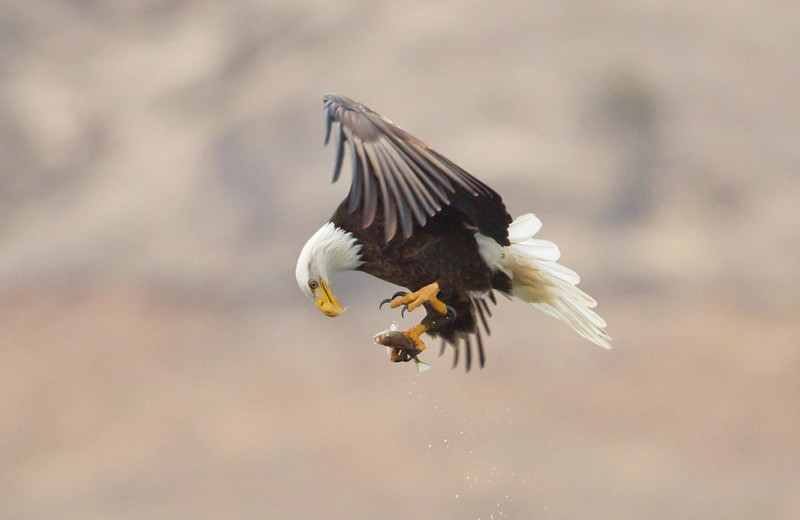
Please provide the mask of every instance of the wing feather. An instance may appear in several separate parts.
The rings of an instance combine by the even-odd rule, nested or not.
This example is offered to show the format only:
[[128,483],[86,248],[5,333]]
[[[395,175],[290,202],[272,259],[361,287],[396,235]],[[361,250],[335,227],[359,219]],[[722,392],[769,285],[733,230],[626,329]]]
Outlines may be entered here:
[[502,245],[508,245],[507,230],[511,220],[499,195],[490,188],[445,157],[431,149],[420,140],[365,106],[342,96],[328,94],[324,96],[327,144],[336,125],[336,154],[333,181],[339,180],[345,153],[345,142],[350,144],[350,158],[354,163],[350,190],[347,202],[348,212],[362,211],[362,226],[366,228],[373,224],[379,206],[383,211],[384,239],[388,241],[395,237],[399,227],[405,240],[411,235],[415,225],[422,226],[445,207],[450,207],[460,212],[467,224],[473,226]]
[[381,197],[383,203],[384,213],[384,226],[385,238],[387,242],[393,237],[396,232],[397,224],[397,214],[395,201],[394,197],[390,197],[387,182],[387,176],[382,172],[372,145],[369,142],[364,144],[364,148],[373,172],[374,172],[379,184]]
[[336,155],[335,163],[334,174],[332,182],[336,182],[340,175],[343,162],[344,154],[344,147],[345,137],[343,129],[340,124],[337,134]]
[[366,228],[370,226],[374,220],[377,210],[377,204],[378,200],[377,189],[373,178],[374,176],[370,163],[367,159],[363,142],[359,140],[351,140],[352,143],[356,150],[353,160],[357,160],[364,171],[364,186],[363,207],[363,216],[362,227]]
[[[435,189],[431,190],[426,185],[419,177],[420,171],[415,163],[407,161],[402,154],[402,152],[392,147],[387,149],[392,156],[394,164],[403,171],[403,173],[411,188],[415,193],[423,206],[427,216],[432,216],[441,210],[441,206],[440,201],[444,195],[443,191],[438,197]],[[434,191],[433,195],[430,191]]]
[[392,160],[388,155],[388,149],[383,147],[377,148],[379,157],[382,161],[385,169],[391,173],[390,177],[394,179],[400,191],[395,194],[405,202],[406,206],[401,209],[401,220],[405,234],[406,228],[410,231],[413,227],[414,217],[422,226],[426,223],[427,217],[421,209],[421,205],[416,196],[407,184],[407,177],[400,169],[397,163]]
[[448,190],[453,191],[446,179],[442,179],[443,185],[440,186],[436,184],[435,179],[431,178],[430,174],[423,171],[424,163],[421,167],[414,158],[415,153],[401,144],[396,151],[404,156],[404,164],[406,164],[413,170],[415,179],[426,186],[426,190],[431,197],[435,197],[445,205],[449,205],[450,203],[447,193]]
[[398,151],[392,147],[387,147],[386,151],[391,157],[389,163],[395,170],[399,170],[397,175],[402,175],[403,181],[408,183],[407,186],[413,193],[422,208],[421,209],[417,206],[412,206],[412,209],[416,209],[420,212],[416,215],[419,222],[425,222],[428,216],[432,216],[442,208],[432,197],[425,187],[417,177],[412,170],[412,165],[402,159]]
[[[399,184],[402,177],[397,176],[390,167],[382,151],[380,144],[376,144],[368,148],[374,152],[374,156],[377,158],[381,174],[385,180],[390,192],[390,195],[397,208],[397,213],[404,236],[410,236],[413,226],[413,221],[411,211],[408,207],[414,203],[401,194]],[[389,240],[393,237],[389,236],[385,239]]]
[[[349,193],[348,212],[351,214],[355,212],[361,204],[361,200],[362,190],[365,184],[368,180],[364,174],[363,168],[359,160],[351,160],[352,166],[352,173],[351,188]],[[351,157],[356,157],[357,153],[353,142],[350,142],[350,147]]]

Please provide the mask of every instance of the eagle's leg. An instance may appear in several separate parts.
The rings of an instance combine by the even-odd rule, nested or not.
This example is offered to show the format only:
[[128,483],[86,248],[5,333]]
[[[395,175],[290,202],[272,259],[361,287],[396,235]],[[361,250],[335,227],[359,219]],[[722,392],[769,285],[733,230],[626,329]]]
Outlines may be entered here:
[[427,315],[421,323],[405,331],[398,331],[393,327],[374,336],[375,343],[389,347],[390,361],[395,362],[406,362],[413,359],[416,363],[419,371],[423,371],[427,365],[419,361],[417,356],[427,348],[420,338],[423,333],[431,331],[446,322],[456,318],[456,310],[448,306],[448,314],[443,315],[433,310],[432,305],[426,305]]
[[415,357],[423,351],[425,350],[426,346],[420,339],[421,335],[428,330],[428,326],[422,323],[401,332],[401,334],[407,338],[413,344],[414,350],[407,349],[403,349],[395,347],[391,349],[390,358],[391,362],[406,362]]
[[430,329],[430,324],[424,323],[411,328],[405,331],[399,331],[393,328],[382,332],[374,336],[375,343],[388,347],[391,361],[396,362],[413,360],[418,361],[417,356],[425,349],[425,345],[420,339],[421,334]]
[[430,304],[432,308],[442,315],[447,315],[448,311],[447,305],[438,299],[437,295],[440,291],[438,282],[434,282],[426,286],[415,292],[396,297],[390,301],[390,308],[396,308],[405,304],[407,311],[412,311],[424,303]]

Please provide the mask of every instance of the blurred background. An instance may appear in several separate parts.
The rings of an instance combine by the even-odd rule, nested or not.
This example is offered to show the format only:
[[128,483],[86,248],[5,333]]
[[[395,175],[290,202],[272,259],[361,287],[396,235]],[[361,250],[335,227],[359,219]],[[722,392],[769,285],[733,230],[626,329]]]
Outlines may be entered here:
[[[797,1],[611,1],[310,1],[0,0],[0,517],[9,519],[80,518],[548,518],[553,519],[800,518],[800,276],[800,73]],[[418,376],[410,364],[393,365],[370,338],[400,316],[376,307],[395,288],[362,274],[341,274],[332,284],[348,313],[336,321],[323,317],[295,286],[297,252],[346,195],[349,179],[331,186],[333,150],[323,148],[322,95],[330,90],[361,101],[418,136],[501,193],[512,215],[534,211],[545,224],[540,236],[560,244],[563,263],[583,275],[582,288],[598,299],[616,348],[607,353],[534,308],[502,300],[493,315],[484,370],[452,370],[450,353],[437,360],[438,341],[422,356],[434,369]]]

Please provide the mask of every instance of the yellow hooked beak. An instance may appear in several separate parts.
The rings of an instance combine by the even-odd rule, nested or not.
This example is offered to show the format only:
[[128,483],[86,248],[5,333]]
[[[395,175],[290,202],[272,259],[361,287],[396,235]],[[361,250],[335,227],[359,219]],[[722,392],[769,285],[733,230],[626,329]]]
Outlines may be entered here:
[[320,279],[320,285],[315,290],[316,304],[324,315],[331,317],[337,317],[344,313],[344,310],[330,291],[325,281]]

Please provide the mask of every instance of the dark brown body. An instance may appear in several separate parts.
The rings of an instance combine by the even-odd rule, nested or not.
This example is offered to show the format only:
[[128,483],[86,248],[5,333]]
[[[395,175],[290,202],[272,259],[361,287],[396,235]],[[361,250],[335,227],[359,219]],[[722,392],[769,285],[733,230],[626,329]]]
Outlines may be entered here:
[[491,272],[479,255],[473,231],[466,229],[462,219],[454,218],[453,212],[445,210],[430,219],[426,226],[416,229],[408,239],[398,236],[384,245],[381,223],[377,222],[363,230],[357,221],[361,218],[349,218],[345,208],[340,206],[332,220],[337,226],[352,233],[362,246],[361,255],[364,262],[360,270],[389,282],[415,291],[438,280],[444,301],[453,305],[452,300],[468,300],[468,290],[485,292],[491,289]]
[[444,208],[429,220],[424,227],[416,227],[410,237],[405,239],[399,234],[385,244],[380,207],[373,223],[365,229],[361,228],[362,217],[361,213],[349,214],[345,200],[330,220],[337,226],[352,233],[362,247],[361,256],[364,263],[359,270],[413,291],[437,281],[440,287],[439,299],[456,310],[456,319],[444,320],[426,304],[428,314],[423,322],[430,327],[428,334],[441,337],[456,347],[462,338],[469,342],[468,335],[478,333],[475,315],[477,310],[485,326],[484,311],[489,312],[485,302],[476,302],[476,294],[488,293],[493,289],[510,292],[510,280],[502,273],[493,274],[479,254],[474,230],[466,227],[463,215],[450,208]]

